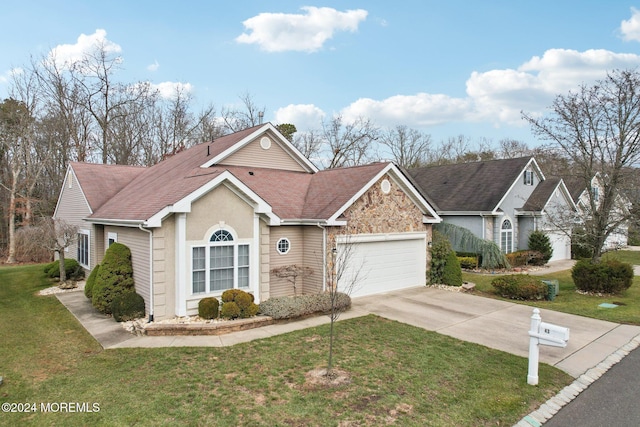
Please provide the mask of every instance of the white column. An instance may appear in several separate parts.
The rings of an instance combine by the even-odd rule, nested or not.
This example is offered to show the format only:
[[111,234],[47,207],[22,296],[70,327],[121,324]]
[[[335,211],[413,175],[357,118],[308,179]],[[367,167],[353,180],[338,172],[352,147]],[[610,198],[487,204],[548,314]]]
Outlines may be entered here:
[[250,287],[253,291],[255,303],[259,305],[260,299],[261,288],[260,283],[261,265],[262,260],[260,258],[261,253],[260,242],[261,235],[259,215],[254,213],[253,230],[253,244],[251,245],[250,256],[250,278],[249,276],[250,283]]
[[539,339],[537,336],[539,333],[539,326],[541,322],[540,310],[538,308],[534,308],[531,318],[531,327],[529,332],[530,338],[529,350],[528,371],[527,382],[531,385],[537,385],[538,383],[539,346]]
[[186,213],[176,213],[176,225],[175,246],[176,254],[175,277],[176,304],[175,311],[177,316],[186,316],[186,301],[187,285],[186,274],[189,269],[186,263]]

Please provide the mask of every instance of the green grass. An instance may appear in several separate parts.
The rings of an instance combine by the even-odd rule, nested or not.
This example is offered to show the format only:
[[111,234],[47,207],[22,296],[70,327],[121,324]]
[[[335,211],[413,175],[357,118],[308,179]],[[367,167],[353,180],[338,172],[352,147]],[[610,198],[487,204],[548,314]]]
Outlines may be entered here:
[[512,425],[572,381],[568,375],[547,365],[540,364],[540,386],[526,384],[527,360],[501,352],[374,316],[338,321],[335,354],[336,368],[349,372],[351,382],[334,387],[315,385],[307,380],[306,373],[326,364],[328,326],[317,327],[225,348],[176,348],[103,350],[53,296],[39,297],[33,293],[49,285],[38,266],[0,268],[0,328],[3,332],[0,342],[0,375],[4,376],[4,385],[0,386],[0,403],[81,402],[98,403],[101,411],[92,413],[0,414],[0,425],[109,425],[324,426],[350,425],[371,426],[392,424],[405,426]]
[[[630,288],[619,295],[611,296],[590,296],[577,293],[571,277],[571,270],[539,276],[544,280],[559,280],[560,291],[554,301],[537,301],[533,302],[521,301],[512,301],[542,308],[619,323],[635,325],[640,325],[640,277],[634,277],[633,284]],[[475,283],[477,292],[488,297],[503,299],[495,294],[491,282],[497,275],[483,275],[464,272],[463,280]],[[635,265],[640,265],[640,252],[627,251],[608,252],[605,256]],[[614,303],[620,306],[613,309],[598,307],[602,303]]]

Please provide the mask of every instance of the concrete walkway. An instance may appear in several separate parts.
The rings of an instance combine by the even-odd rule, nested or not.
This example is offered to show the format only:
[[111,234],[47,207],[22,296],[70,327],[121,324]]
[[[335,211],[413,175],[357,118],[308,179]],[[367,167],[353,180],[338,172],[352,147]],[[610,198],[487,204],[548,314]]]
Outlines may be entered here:
[[[473,295],[425,287],[416,288],[372,296],[354,298],[352,309],[340,316],[340,320],[373,314],[500,350],[523,357],[528,357],[530,319],[533,307]],[[81,291],[56,294],[58,298],[104,348],[194,346],[222,347],[265,338],[330,322],[327,316],[320,316],[283,324],[278,324],[217,336],[136,336],[127,332],[111,318],[97,313]],[[570,339],[566,348],[540,347],[540,360],[563,370],[576,378],[640,334],[640,326],[629,326],[541,309],[542,321],[570,328]],[[567,262],[563,261],[537,272],[542,275],[560,269],[567,269]]]

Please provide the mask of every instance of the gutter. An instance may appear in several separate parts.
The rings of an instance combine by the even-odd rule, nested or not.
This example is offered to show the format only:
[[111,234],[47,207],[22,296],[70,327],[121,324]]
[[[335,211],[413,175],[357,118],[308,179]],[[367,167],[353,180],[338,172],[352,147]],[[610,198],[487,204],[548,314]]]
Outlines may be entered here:
[[326,227],[319,222],[315,225],[323,231],[322,248],[322,275],[323,273],[322,282],[322,288],[324,293],[326,290]]
[[149,322],[154,322],[154,291],[153,268],[153,230],[145,228],[143,224],[139,224],[138,228],[142,231],[147,232],[149,235],[149,291],[149,301],[150,305],[149,312]]

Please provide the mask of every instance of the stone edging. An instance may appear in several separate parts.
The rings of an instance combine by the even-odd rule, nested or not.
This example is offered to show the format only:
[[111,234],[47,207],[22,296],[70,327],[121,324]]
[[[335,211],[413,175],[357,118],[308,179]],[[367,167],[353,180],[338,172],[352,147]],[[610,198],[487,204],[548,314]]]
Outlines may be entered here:
[[574,381],[574,382],[563,389],[555,396],[551,398],[544,403],[536,410],[522,418],[514,427],[539,427],[557,413],[560,409],[573,400],[583,391],[631,352],[640,346],[640,334],[626,344],[611,354],[596,366],[588,370]]
[[220,335],[271,325],[277,323],[278,321],[268,316],[258,316],[253,318],[232,320],[218,323],[204,323],[200,322],[192,323],[155,323],[145,326],[144,330],[148,336],[184,336],[207,335]]

